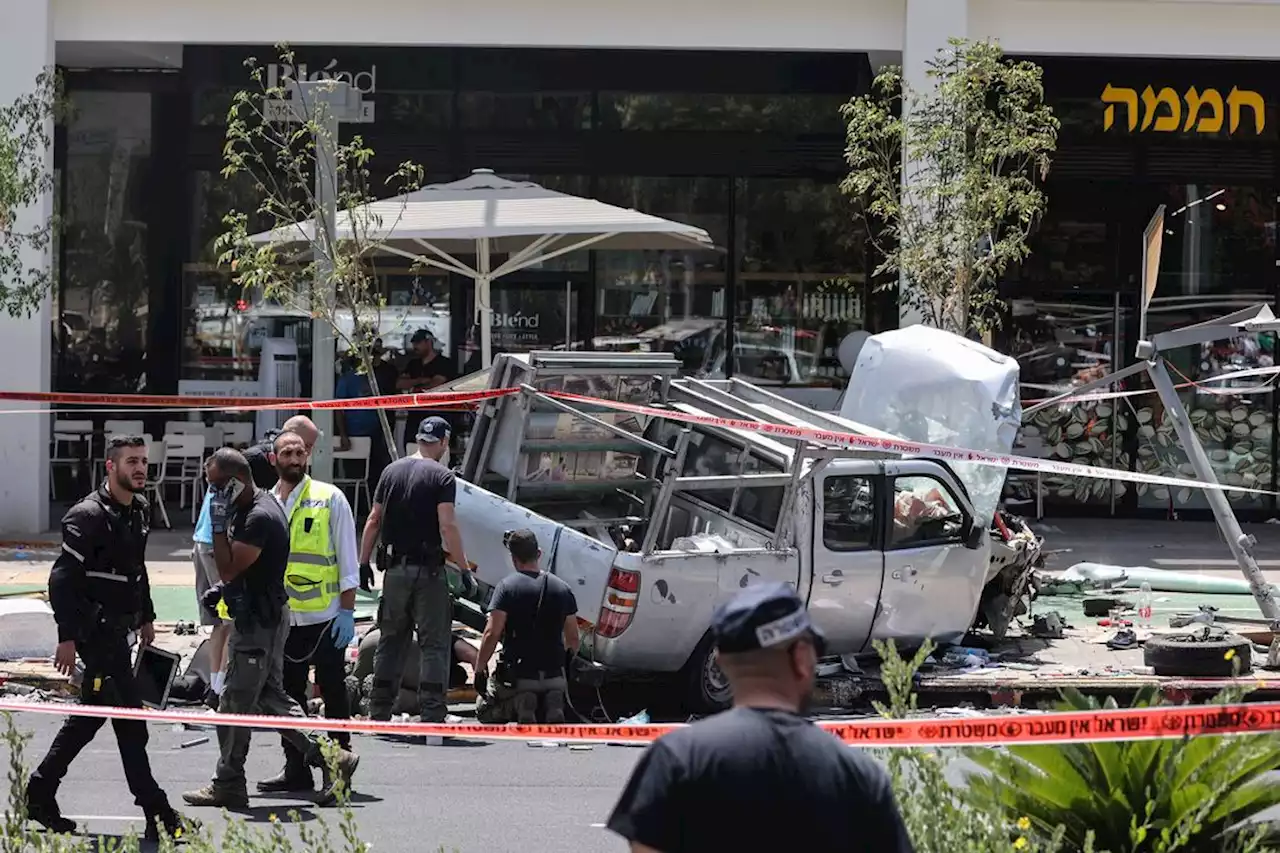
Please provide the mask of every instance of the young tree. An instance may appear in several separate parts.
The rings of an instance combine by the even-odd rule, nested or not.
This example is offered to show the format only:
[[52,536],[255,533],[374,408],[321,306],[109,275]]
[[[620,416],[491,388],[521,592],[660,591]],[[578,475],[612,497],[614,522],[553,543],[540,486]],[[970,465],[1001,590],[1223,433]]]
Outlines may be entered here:
[[62,103],[59,78],[55,71],[47,70],[36,77],[34,89],[7,105],[0,106],[0,310],[11,315],[29,315],[40,305],[52,283],[51,265],[29,263],[33,257],[41,257],[51,243],[57,224],[53,217],[29,222],[23,220],[23,211],[54,190],[54,175],[48,163],[52,126]]
[[999,322],[998,279],[1008,266],[1028,256],[1026,240],[1047,203],[1041,187],[1055,149],[1059,124],[1044,100],[1041,69],[1033,63],[1007,61],[998,44],[955,39],[929,63],[927,91],[916,91],[906,84],[899,68],[888,68],[876,77],[870,94],[853,99],[843,110],[847,123],[847,160],[851,170],[842,187],[861,202],[873,245],[883,258],[873,273],[883,287],[892,287],[902,277],[901,299],[920,313],[924,322],[956,333],[985,332]]
[[[224,218],[225,230],[214,243],[220,265],[227,265],[253,305],[273,305],[327,323],[339,344],[369,381],[373,396],[396,390],[378,388],[374,369],[375,344],[379,331],[380,310],[385,305],[374,264],[380,238],[394,230],[403,207],[373,211],[369,206],[375,200],[369,165],[374,153],[357,134],[344,141],[331,133],[329,107],[321,100],[298,99],[290,78],[268,79],[264,66],[251,57],[246,63],[253,86],[234,95],[228,114],[222,174],[227,181],[251,181],[259,203],[250,211],[232,209]],[[386,178],[384,196],[398,196],[421,187],[423,168],[407,161]],[[336,187],[333,216],[316,190],[317,158],[330,156]],[[399,457],[385,408],[376,410],[391,459]],[[281,46],[280,67],[296,68],[293,52]],[[328,287],[313,288],[315,280],[328,281]],[[251,239],[258,233],[270,233],[268,240]]]

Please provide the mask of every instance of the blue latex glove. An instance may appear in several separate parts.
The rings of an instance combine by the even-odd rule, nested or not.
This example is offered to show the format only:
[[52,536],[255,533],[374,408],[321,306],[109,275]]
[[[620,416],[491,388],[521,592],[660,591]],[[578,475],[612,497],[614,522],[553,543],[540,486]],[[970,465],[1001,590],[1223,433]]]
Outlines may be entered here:
[[346,649],[351,643],[355,636],[354,610],[339,609],[337,616],[332,620],[330,633],[337,648]]
[[210,519],[212,532],[216,534],[224,534],[226,530],[229,504],[229,493],[224,489],[217,489],[210,485],[209,489],[210,501]]

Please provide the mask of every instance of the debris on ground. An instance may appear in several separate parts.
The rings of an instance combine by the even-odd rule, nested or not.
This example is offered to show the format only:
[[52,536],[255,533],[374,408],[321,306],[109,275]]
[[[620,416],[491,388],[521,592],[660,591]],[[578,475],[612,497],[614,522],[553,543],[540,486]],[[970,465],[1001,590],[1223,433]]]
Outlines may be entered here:
[[1061,614],[1056,611],[1050,611],[1035,618],[1030,630],[1031,636],[1042,639],[1062,639],[1065,635],[1064,630],[1067,625]]

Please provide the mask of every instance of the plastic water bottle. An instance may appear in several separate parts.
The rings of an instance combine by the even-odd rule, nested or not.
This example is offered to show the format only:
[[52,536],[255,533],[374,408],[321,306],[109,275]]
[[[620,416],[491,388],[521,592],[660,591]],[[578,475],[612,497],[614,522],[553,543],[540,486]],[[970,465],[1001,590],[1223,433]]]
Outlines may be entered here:
[[1153,602],[1152,591],[1149,583],[1143,582],[1141,585],[1137,601],[1137,615],[1139,624],[1145,628],[1149,628],[1152,622],[1153,608]]

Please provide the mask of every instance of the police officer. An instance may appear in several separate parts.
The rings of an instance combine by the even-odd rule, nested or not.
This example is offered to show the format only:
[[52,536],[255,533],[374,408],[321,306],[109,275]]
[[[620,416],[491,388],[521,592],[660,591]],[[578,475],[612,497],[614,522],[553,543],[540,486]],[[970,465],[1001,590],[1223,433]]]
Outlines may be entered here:
[[[543,722],[556,725],[565,722],[566,650],[576,654],[579,643],[576,600],[570,587],[561,579],[539,569],[540,550],[535,534],[527,528],[510,533],[505,540],[515,571],[502,579],[495,589],[476,661],[477,718],[486,723],[499,723],[514,720],[522,724],[537,722],[537,710],[541,704]],[[488,664],[501,638],[503,647],[497,675],[490,691],[488,680]]]
[[444,558],[445,549],[462,572],[470,572],[474,567],[467,561],[455,514],[456,483],[453,473],[438,461],[447,450],[451,431],[446,420],[433,415],[420,422],[416,436],[420,454],[395,461],[385,469],[377,485],[361,545],[361,573],[369,572],[368,564],[380,533],[387,547],[389,564],[385,568],[379,611],[380,636],[374,658],[374,675],[370,699],[370,718],[389,721],[402,678],[404,652],[415,628],[421,655],[419,710],[422,722],[443,723],[447,717],[446,692],[450,660],[452,605]]
[[[224,713],[303,717],[305,712],[283,687],[283,651],[290,624],[284,580],[290,551],[288,524],[278,500],[268,491],[259,489],[253,483],[250,466],[241,452],[222,447],[210,457],[205,474],[213,492],[210,507],[216,565],[222,584],[214,589],[226,603],[232,626],[228,644],[228,664],[219,710]],[[220,755],[214,779],[205,788],[182,795],[190,805],[241,808],[248,805],[245,766],[251,730],[240,727],[217,727]],[[348,782],[359,760],[352,753],[339,749],[337,764],[338,776],[329,780],[317,802],[324,806],[337,800],[337,785]],[[281,729],[281,733],[312,767],[325,766],[315,733]],[[206,598],[206,607],[215,604]]]
[[[734,691],[734,708],[659,738],[641,758],[607,825],[631,843],[631,850],[670,853],[711,850],[772,851],[779,849],[849,851],[853,853],[911,853],[912,849],[885,771],[863,752],[848,748],[801,715],[811,694],[823,639],[798,596],[786,583],[753,584],[714,612],[712,629],[719,664]],[[732,817],[706,805],[710,803],[732,804]],[[786,845],[779,845],[779,826],[786,826]]]
[[[142,436],[117,436],[110,439],[106,449],[106,483],[71,508],[62,519],[63,548],[50,573],[49,592],[59,635],[54,666],[65,676],[74,673],[77,652],[84,663],[80,700],[87,705],[142,707],[130,656],[130,634],[135,631],[143,647],[153,642],[155,617],[145,560],[151,508],[143,496],[148,470],[147,444]],[[55,794],[72,761],[90,743],[105,722],[104,718],[71,717],[62,725],[47,755],[31,777],[26,792],[28,817],[55,832],[75,832],[75,823],[61,815]],[[148,732],[146,722],[120,719],[112,720],[128,787],[146,816],[145,838],[158,842],[161,832],[173,837],[181,836],[182,818],[172,809],[151,771],[147,754]]]
[[[290,550],[284,585],[289,598],[290,626],[284,649],[283,682],[286,690],[305,710],[310,669],[314,664],[317,683],[328,718],[345,719],[351,717],[345,679],[345,651],[355,637],[354,610],[356,589],[359,583],[355,522],[349,502],[340,489],[306,475],[310,448],[298,433],[284,431],[275,439],[274,452],[279,480],[273,492],[289,520]],[[258,783],[257,788],[263,793],[310,792],[314,787],[312,773],[303,756],[286,738],[282,740],[287,763],[278,776]],[[332,736],[342,748],[350,751],[350,734],[343,731]]]

